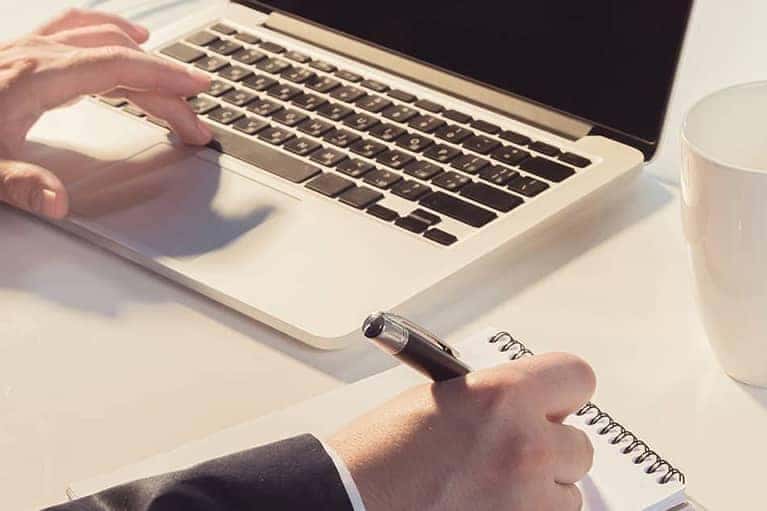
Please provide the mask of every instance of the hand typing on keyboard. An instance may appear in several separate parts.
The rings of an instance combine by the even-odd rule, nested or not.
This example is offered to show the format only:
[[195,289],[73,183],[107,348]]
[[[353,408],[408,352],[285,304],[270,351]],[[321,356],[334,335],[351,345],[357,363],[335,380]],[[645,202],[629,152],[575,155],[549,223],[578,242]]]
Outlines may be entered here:
[[67,192],[58,178],[49,170],[14,159],[23,143],[29,130],[45,111],[70,103],[85,95],[100,94],[109,98],[125,98],[151,116],[165,120],[186,143],[204,145],[213,137],[210,129],[200,121],[183,98],[210,88],[210,79],[200,72],[190,70],[178,64],[144,53],[138,46],[149,38],[147,30],[113,15],[83,10],[70,10],[30,35],[0,46],[0,110],[2,117],[0,124],[0,201],[49,218],[63,218],[68,212]]

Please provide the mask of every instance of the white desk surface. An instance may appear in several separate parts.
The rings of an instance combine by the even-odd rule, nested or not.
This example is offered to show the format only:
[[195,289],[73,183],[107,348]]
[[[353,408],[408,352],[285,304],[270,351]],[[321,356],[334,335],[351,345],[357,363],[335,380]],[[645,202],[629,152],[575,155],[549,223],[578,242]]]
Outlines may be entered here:
[[[0,486],[5,509],[30,509],[62,500],[68,482],[95,476],[379,371],[392,363],[366,345],[334,353],[318,352],[52,228],[7,209],[0,210]],[[767,3],[756,0],[699,0],[660,155],[621,200],[556,235],[551,242],[512,261],[510,255],[497,256],[476,287],[457,297],[445,296],[440,305],[417,316],[443,335],[460,336],[487,324],[507,326],[539,350],[570,350],[589,358],[599,375],[598,401],[637,431],[688,473],[690,493],[713,511],[737,509],[762,502],[761,478],[767,458],[767,392],[739,385],[722,374],[708,347],[693,300],[679,215],[679,128],[683,111],[702,94],[729,84],[767,77]],[[52,0],[23,2],[0,0],[0,25],[6,38],[23,32],[66,3]]]

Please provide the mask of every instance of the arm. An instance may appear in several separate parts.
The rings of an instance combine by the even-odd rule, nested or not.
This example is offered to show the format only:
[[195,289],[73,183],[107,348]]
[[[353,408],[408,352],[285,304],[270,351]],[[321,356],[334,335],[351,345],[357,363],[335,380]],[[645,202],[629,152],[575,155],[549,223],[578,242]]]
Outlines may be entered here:
[[305,435],[213,460],[188,469],[159,476],[116,487],[98,494],[48,509],[47,511],[232,511],[261,509],[272,511],[324,510],[333,511],[355,511],[334,463],[320,442],[312,436]]

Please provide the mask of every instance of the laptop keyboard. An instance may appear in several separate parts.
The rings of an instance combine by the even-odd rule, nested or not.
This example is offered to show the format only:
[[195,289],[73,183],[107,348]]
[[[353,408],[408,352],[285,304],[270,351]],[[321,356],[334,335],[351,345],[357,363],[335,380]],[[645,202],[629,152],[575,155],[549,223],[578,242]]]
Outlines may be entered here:
[[[251,164],[344,205],[369,213],[371,220],[387,222],[443,246],[455,244],[459,238],[442,225],[444,216],[478,229],[509,213],[592,164],[587,158],[455,110],[321,60],[219,23],[161,49],[160,54],[207,72],[214,78],[209,92],[187,99],[193,110],[207,122],[216,135],[210,147]],[[389,194],[413,204],[409,211],[396,211],[381,204]],[[106,99],[102,100],[136,117],[145,117],[144,113],[125,101]],[[154,124],[165,125],[161,120],[145,118]]]

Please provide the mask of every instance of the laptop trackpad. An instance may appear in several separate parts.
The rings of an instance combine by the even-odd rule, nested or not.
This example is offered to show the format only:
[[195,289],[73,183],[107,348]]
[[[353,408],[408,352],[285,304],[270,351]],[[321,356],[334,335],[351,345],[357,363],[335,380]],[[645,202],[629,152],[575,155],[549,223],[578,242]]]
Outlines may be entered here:
[[149,257],[188,260],[220,250],[246,237],[251,238],[248,247],[257,249],[258,240],[269,240],[268,232],[276,232],[286,222],[290,223],[291,213],[300,202],[298,198],[220,167],[163,142],[131,159],[94,172],[69,186],[72,200],[73,221]]

